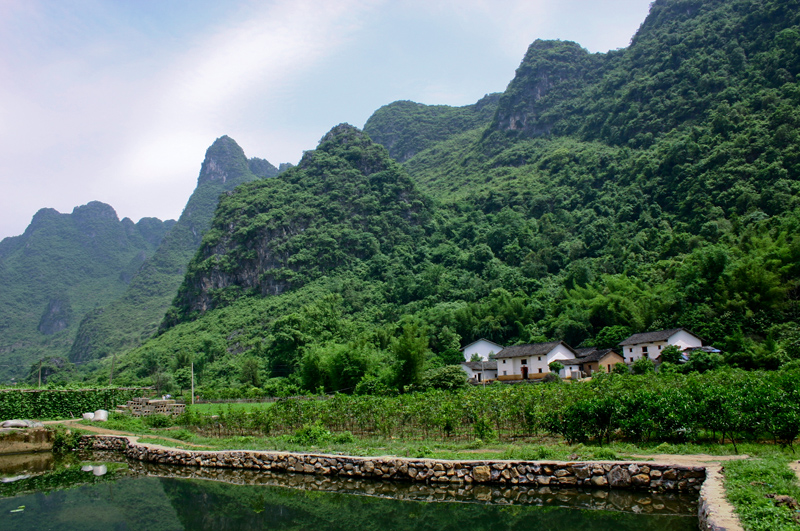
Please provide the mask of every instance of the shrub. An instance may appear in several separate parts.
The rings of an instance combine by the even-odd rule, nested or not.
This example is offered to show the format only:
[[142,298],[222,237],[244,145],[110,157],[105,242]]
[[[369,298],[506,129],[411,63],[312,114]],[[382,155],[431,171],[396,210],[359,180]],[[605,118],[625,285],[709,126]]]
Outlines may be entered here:
[[333,436],[332,441],[337,444],[350,444],[356,442],[356,439],[350,431],[343,431],[345,432],[338,433]]
[[633,362],[631,369],[634,374],[640,375],[649,373],[654,372],[655,368],[655,364],[652,360],[648,358],[643,357]]
[[297,430],[293,436],[289,439],[292,443],[304,445],[315,445],[324,443],[329,441],[333,438],[331,432],[324,427],[319,420],[312,425],[304,425],[301,429]]
[[612,373],[615,374],[626,375],[630,374],[630,370],[626,364],[621,362],[616,364],[615,364],[613,368],[612,369]]
[[451,365],[426,371],[420,385],[421,390],[437,389],[449,391],[466,388],[468,385],[467,376],[460,366]]
[[488,418],[485,416],[479,416],[473,424],[473,432],[477,439],[482,440],[494,440],[497,436],[497,434]]
[[681,359],[681,351],[679,347],[675,345],[668,345],[661,351],[661,358],[662,362],[674,364],[678,364]]
[[156,414],[143,417],[142,420],[145,426],[152,428],[164,428],[169,427],[173,425],[173,420],[169,416],[161,414]]
[[552,372],[559,375],[560,371],[564,369],[564,365],[558,361],[552,361],[548,366],[551,372]]

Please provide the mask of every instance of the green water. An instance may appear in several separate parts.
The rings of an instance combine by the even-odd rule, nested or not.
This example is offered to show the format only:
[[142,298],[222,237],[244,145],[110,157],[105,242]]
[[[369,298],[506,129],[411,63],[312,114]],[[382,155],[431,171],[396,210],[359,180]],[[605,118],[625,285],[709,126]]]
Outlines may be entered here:
[[341,530],[345,531],[424,530],[528,530],[593,530],[633,531],[697,529],[696,504],[686,498],[615,492],[450,487],[446,490],[423,485],[341,480],[299,475],[255,473],[243,471],[150,466],[139,463],[107,463],[108,474],[97,476],[83,463],[55,466],[53,471],[0,485],[0,530],[62,531],[125,530],[167,531],[178,530]]

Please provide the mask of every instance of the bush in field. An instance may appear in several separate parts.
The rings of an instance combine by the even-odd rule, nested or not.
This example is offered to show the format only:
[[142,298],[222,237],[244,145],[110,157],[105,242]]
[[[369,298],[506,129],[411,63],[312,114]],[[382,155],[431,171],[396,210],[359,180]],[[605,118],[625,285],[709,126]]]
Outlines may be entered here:
[[680,363],[681,357],[681,351],[679,347],[675,345],[667,345],[662,351],[660,356],[663,363],[667,363],[676,364]]
[[634,374],[641,375],[654,372],[655,370],[655,364],[651,359],[643,357],[635,361],[632,365],[631,370]]
[[318,421],[311,425],[306,425],[296,431],[294,435],[290,437],[290,441],[297,444],[308,445],[315,445],[325,443],[329,441],[333,438],[331,432],[324,427],[319,421]]
[[682,366],[682,372],[699,372],[701,373],[717,369],[718,369],[726,364],[722,355],[715,353],[709,353],[701,351],[697,351],[692,353],[687,363]]
[[615,374],[621,375],[625,375],[630,374],[630,370],[626,364],[621,362],[616,364],[615,364],[611,371]]
[[552,372],[559,375],[560,371],[564,369],[564,365],[558,361],[552,361],[548,366],[551,372]]
[[451,365],[426,371],[423,376],[420,386],[421,390],[437,389],[442,390],[449,390],[449,391],[466,388],[468,384],[466,373],[460,366]]
[[143,423],[147,426],[151,428],[164,428],[169,427],[173,425],[173,421],[169,416],[161,414],[156,414],[143,417]]

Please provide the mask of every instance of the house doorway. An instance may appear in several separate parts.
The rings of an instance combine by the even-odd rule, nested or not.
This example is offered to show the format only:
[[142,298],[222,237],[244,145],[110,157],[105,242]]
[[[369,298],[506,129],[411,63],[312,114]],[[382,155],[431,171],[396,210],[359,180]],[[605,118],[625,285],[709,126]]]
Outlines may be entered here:
[[523,366],[521,367],[522,375],[522,379],[527,380],[528,378],[528,368],[527,366]]

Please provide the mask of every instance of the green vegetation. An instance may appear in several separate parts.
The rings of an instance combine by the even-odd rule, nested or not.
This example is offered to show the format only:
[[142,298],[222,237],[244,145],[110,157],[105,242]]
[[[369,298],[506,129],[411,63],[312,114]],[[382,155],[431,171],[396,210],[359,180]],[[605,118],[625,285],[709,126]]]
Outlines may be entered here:
[[[444,441],[512,440],[540,437],[563,439],[569,444],[585,443],[608,444],[613,440],[640,444],[729,442],[738,454],[740,444],[768,441],[794,452],[794,442],[800,434],[800,375],[797,371],[757,372],[727,369],[697,374],[601,375],[589,382],[507,386],[499,384],[453,391],[432,390],[393,396],[354,396],[338,394],[325,400],[287,399],[268,404],[228,405],[211,411],[206,407],[189,407],[186,413],[174,420],[174,424],[213,437],[246,436],[281,436],[300,437],[300,433],[352,434],[356,437],[394,439],[405,441],[440,439]],[[156,423],[151,419],[129,419],[126,426],[117,426],[112,420],[109,426],[137,431],[147,427],[167,427],[169,418],[161,416],[162,422]]]
[[[215,394],[237,388],[230,396],[262,396],[265,387],[383,394],[416,389],[436,371],[459,360],[458,347],[482,337],[504,344],[562,339],[573,346],[613,346],[629,333],[673,327],[689,328],[724,354],[699,354],[684,370],[705,371],[722,365],[767,371],[800,362],[797,291],[800,281],[800,186],[795,177],[799,161],[793,130],[799,126],[796,47],[800,45],[798,12],[775,0],[744,2],[659,0],[628,49],[592,55],[573,43],[538,41],[531,46],[507,91],[498,98],[492,123],[477,118],[477,108],[432,108],[402,101],[379,110],[367,129],[388,145],[391,153],[415,153],[401,167],[357,129],[338,125],[298,165],[275,178],[248,183],[223,198],[208,233],[163,324],[161,334],[120,361],[119,383],[149,382],[167,389],[185,388],[186,372],[193,361],[200,391]],[[92,377],[107,378],[111,366],[106,360]]]
[[239,185],[256,179],[276,176],[279,170],[263,159],[247,159],[242,149],[230,137],[224,136],[215,141],[207,151],[195,190],[189,199],[180,218],[163,240],[156,251],[133,275],[124,293],[111,303],[87,314],[82,321],[69,352],[70,361],[83,362],[125,352],[140,345],[155,333],[185,274],[186,266],[199,247],[202,237],[208,229],[220,195]]
[[[44,352],[65,362],[75,333],[82,317],[97,306],[107,304],[123,292],[128,281],[145,259],[151,256],[173,222],[162,222],[153,218],[144,218],[136,224],[126,218],[120,221],[112,207],[99,202],[92,202],[75,208],[71,214],[60,214],[52,209],[41,209],[34,217],[23,235],[2,240],[0,244],[0,352],[4,363],[0,364],[0,380],[8,382],[15,376],[20,383],[33,363],[45,357]],[[46,380],[54,371],[48,370],[43,375]]]
[[728,462],[725,466],[725,485],[728,499],[733,503],[745,529],[749,531],[788,531],[800,529],[800,509],[796,505],[800,499],[800,486],[797,475],[787,467],[786,456]]
[[10,390],[0,390],[0,419],[52,419],[79,418],[84,412],[93,412],[99,409],[112,410],[118,405],[142,394],[142,389],[129,389],[108,388],[104,389],[52,389],[34,390],[30,389]]
[[364,131],[376,142],[386,147],[391,157],[400,162],[404,162],[420,152],[461,132],[488,125],[492,121],[500,94],[492,94],[484,97],[475,104],[462,107],[453,107],[442,105],[426,105],[408,101],[399,101],[386,105],[375,111],[365,124]]

